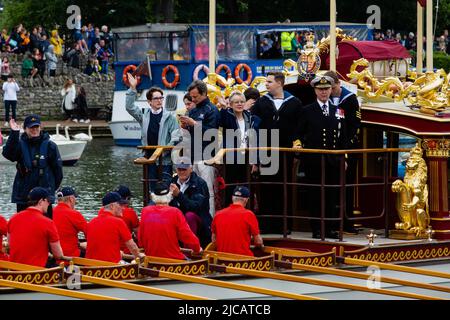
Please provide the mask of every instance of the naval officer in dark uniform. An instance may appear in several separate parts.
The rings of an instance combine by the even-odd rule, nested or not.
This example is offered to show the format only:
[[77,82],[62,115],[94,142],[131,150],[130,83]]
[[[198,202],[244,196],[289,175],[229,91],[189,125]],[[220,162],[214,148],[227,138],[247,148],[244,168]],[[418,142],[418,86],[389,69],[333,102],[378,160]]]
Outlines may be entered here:
[[[317,100],[311,104],[304,107],[299,118],[298,133],[299,140],[294,142],[294,147],[313,149],[327,149],[332,150],[345,149],[347,144],[345,121],[343,110],[338,108],[330,102],[331,89],[334,82],[332,78],[327,76],[318,76],[311,81],[311,85],[314,87]],[[304,162],[305,172],[305,177],[308,183],[318,184],[321,180],[321,175],[325,174],[325,184],[339,184],[339,166],[340,156],[332,155],[325,155],[325,167],[323,172],[321,166],[321,154],[303,154],[302,158]],[[331,218],[338,217],[339,193],[339,188],[326,187],[325,190],[325,217]],[[320,217],[321,208],[320,187],[308,187],[308,206],[311,217]],[[339,225],[338,221],[325,221],[325,237],[337,239],[339,235],[337,230]],[[313,238],[321,238],[320,220],[310,220]]]
[[[360,139],[359,139],[361,124],[361,114],[360,105],[356,95],[341,85],[338,75],[335,71],[329,70],[324,75],[332,78],[334,82],[330,99],[332,103],[344,111],[348,142],[347,147],[349,149],[356,149],[360,147]],[[347,159],[346,182],[348,184],[356,183],[357,167],[358,160],[361,156],[361,154],[349,154]],[[354,187],[350,187],[346,189],[346,216],[353,217],[355,192]],[[353,223],[354,220],[344,219],[344,232],[351,234],[357,234],[358,232]]]

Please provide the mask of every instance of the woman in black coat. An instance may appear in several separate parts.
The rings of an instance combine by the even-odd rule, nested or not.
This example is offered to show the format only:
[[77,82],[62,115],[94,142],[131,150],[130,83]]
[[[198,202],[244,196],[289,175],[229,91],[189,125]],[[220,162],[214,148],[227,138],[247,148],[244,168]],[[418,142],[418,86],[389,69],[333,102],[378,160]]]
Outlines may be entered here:
[[77,105],[76,113],[77,111],[77,118],[81,123],[86,122],[84,123],[89,123],[90,121],[88,118],[88,109],[86,97],[86,93],[84,87],[80,86],[78,90],[78,92],[77,96],[75,100],[75,104]]
[[[222,127],[222,148],[246,148],[258,146],[258,134],[260,118],[252,114],[244,108],[246,101],[244,94],[237,92],[233,92],[229,98],[230,108],[220,110],[220,127]],[[251,164],[251,173],[258,171],[257,162],[257,153],[246,153],[245,151],[227,152],[224,159],[225,167],[225,184],[237,184],[244,183],[248,181],[247,175],[250,169],[249,167]],[[225,205],[231,204],[231,195],[235,185],[227,187],[226,192]]]

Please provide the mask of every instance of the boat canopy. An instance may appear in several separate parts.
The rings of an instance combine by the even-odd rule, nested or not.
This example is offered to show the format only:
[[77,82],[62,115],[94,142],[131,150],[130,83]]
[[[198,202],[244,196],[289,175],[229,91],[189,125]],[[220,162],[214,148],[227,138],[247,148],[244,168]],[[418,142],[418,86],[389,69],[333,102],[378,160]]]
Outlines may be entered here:
[[[338,43],[338,57],[336,67],[337,71],[346,79],[346,75],[349,71],[351,66],[355,60],[362,58],[366,58],[369,62],[380,61],[392,61],[406,59],[411,57],[407,49],[397,42],[393,40],[379,41],[351,41],[345,40]],[[329,65],[329,55],[326,56],[326,64],[322,69],[327,69]]]
[[[208,60],[209,54],[209,24],[190,25],[186,24],[150,24],[112,29],[115,41],[116,61],[142,61],[146,54],[151,53],[154,60],[172,60],[197,61]],[[277,39],[281,32],[301,32],[306,31],[315,32],[317,41],[329,33],[329,22],[306,22],[303,23],[242,24],[216,24],[217,59],[224,61],[245,61],[257,59],[260,42],[263,37]],[[360,39],[369,39],[371,35],[370,31],[365,24],[337,23],[339,27],[347,34]]]

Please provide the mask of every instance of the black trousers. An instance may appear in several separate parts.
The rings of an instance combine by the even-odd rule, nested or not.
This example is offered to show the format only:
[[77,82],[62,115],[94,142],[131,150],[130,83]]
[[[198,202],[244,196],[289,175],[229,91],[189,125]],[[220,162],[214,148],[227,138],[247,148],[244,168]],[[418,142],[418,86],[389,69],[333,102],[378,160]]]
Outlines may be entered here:
[[[224,179],[226,184],[234,184],[247,185],[247,173],[250,169],[250,164],[225,164]],[[229,206],[232,202],[231,197],[232,199],[232,193],[236,186],[235,185],[231,186],[227,186],[225,190],[225,198],[223,203],[224,207]]]
[[12,113],[12,119],[15,119],[16,121],[16,111],[17,101],[15,100],[6,100],[4,101],[5,107],[5,122],[9,122],[10,118],[9,113],[10,115],[10,109]]
[[[292,186],[287,186],[287,193],[285,193],[283,184],[284,182],[284,172],[286,167],[287,182],[293,182],[293,172],[292,172],[294,161],[293,153],[280,153],[278,172],[273,175],[261,175],[259,180],[266,183],[260,185],[260,190],[258,199],[259,215],[273,215],[278,217],[258,218],[260,225],[261,233],[283,233],[283,219],[284,197],[287,197],[287,215],[292,215],[291,205],[293,195]],[[287,231],[292,230],[292,219],[287,218]],[[286,157],[286,163],[283,158],[283,157]]]
[[[339,166],[339,159],[335,157],[327,155],[325,157],[325,162],[324,171],[322,171],[322,160],[320,155],[305,155],[303,158],[305,162],[305,176],[307,183],[316,184],[320,184],[322,179],[322,175],[325,175],[325,184],[331,184],[338,185],[340,181]],[[325,218],[339,218],[339,203],[340,187],[325,187],[324,191],[325,194],[323,203],[325,212]],[[308,195],[307,206],[311,217],[320,218],[322,209],[321,188],[320,186],[312,187],[308,186],[307,197]],[[333,221],[325,221],[325,233],[339,229],[339,221],[335,220]],[[312,232],[320,232],[321,228],[321,221],[313,218],[310,222]]]

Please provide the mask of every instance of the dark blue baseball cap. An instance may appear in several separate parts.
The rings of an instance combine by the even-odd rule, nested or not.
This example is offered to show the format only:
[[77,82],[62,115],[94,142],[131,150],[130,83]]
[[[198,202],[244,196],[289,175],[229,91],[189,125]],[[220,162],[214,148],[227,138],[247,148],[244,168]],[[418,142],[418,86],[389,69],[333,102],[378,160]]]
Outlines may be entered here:
[[28,195],[28,199],[31,201],[37,201],[43,199],[48,199],[50,202],[50,194],[47,189],[46,189],[42,187],[35,187],[30,191]]
[[128,203],[126,200],[124,201],[121,196],[118,192],[109,192],[103,197],[102,201],[102,205],[105,206],[112,203],[117,202],[120,204],[123,204]]
[[235,196],[245,198],[249,198],[250,196],[250,192],[248,188],[244,186],[236,186],[236,187],[233,192],[233,196]]
[[170,191],[170,189],[167,183],[162,182],[164,181],[160,181],[158,182],[157,182],[153,190],[154,194],[160,196],[168,194]]
[[176,169],[187,169],[191,167],[192,167],[191,159],[188,157],[184,157],[186,156],[182,157],[181,157],[175,161],[175,165]]
[[23,124],[24,128],[30,128],[36,126],[40,126],[41,123],[40,118],[38,115],[34,114],[26,117]]
[[125,199],[133,196],[133,195],[128,187],[124,185],[120,185],[116,188],[115,192],[119,193],[123,199]]
[[56,196],[59,198],[74,195],[72,196],[78,197],[78,195],[74,189],[75,188],[69,187],[71,186],[66,186],[61,188],[57,191]]

